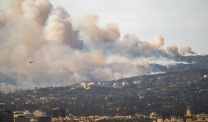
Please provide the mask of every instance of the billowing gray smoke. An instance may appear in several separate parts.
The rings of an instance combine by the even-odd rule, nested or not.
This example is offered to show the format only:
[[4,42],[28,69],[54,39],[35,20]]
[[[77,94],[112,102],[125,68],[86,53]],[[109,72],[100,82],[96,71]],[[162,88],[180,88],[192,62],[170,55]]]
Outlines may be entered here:
[[85,81],[102,81],[111,80],[138,75],[148,74],[152,72],[152,70],[148,65],[151,63],[147,59],[152,57],[157,58],[173,58],[182,55],[193,54],[191,47],[183,47],[180,49],[176,46],[164,47],[164,39],[159,35],[156,36],[152,42],[143,41],[133,34],[128,34],[121,36],[119,28],[117,24],[113,23],[108,24],[104,27],[98,26],[99,18],[97,15],[88,15],[75,18],[71,18],[69,13],[62,7],[54,8],[48,0],[3,0],[2,8],[0,8],[0,66],[1,64],[0,72],[14,79],[15,83],[11,84],[6,82],[0,84],[0,91],[8,92],[10,90],[14,90],[17,88],[31,88],[41,86],[52,86],[69,85]]

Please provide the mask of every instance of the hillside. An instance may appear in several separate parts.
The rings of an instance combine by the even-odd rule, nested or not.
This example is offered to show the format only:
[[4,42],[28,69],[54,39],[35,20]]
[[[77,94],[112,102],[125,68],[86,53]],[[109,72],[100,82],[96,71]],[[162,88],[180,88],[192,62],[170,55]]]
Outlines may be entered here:
[[74,86],[58,87],[37,88],[33,90],[25,90],[7,94],[1,94],[1,98],[0,103],[5,103],[5,105],[0,105],[0,108],[14,110],[22,110],[27,109],[31,110],[40,109],[46,111],[50,115],[53,107],[61,107],[66,109],[67,113],[71,113],[78,116],[89,115],[128,115],[136,113],[146,114],[147,115],[153,111],[165,117],[169,117],[171,115],[183,116],[188,105],[192,106],[192,112],[195,113],[202,113],[200,112],[208,113],[208,87],[208,78],[204,78],[204,75],[208,74],[208,69],[192,68],[186,68],[177,72],[169,72],[162,74],[139,76],[128,78],[122,79],[115,81],[100,83],[100,85],[96,83],[92,84],[87,88],[83,88],[82,86],[78,84]]

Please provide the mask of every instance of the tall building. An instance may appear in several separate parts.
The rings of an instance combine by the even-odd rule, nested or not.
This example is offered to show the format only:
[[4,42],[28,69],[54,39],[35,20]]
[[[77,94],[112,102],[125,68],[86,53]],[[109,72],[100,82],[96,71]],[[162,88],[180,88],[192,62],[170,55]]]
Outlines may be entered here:
[[60,117],[65,117],[65,110],[58,107],[54,108],[53,109],[53,117],[57,117],[62,116]]
[[186,116],[189,117],[191,116],[191,110],[189,106],[187,107]]
[[14,122],[14,117],[12,111],[0,110],[0,121],[3,122]]

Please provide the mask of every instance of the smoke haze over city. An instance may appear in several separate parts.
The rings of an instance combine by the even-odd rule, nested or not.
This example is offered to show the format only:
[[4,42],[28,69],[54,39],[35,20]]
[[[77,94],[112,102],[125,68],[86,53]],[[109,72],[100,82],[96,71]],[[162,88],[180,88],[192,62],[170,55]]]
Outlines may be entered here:
[[108,23],[104,26],[99,24],[100,15],[93,14],[89,14],[72,17],[69,12],[62,7],[55,7],[47,0],[3,0],[0,10],[0,66],[1,64],[0,72],[5,75],[13,79],[13,83],[2,82],[0,85],[0,91],[13,91],[20,88],[31,88],[45,86],[58,86],[71,85],[85,81],[91,81],[98,82],[114,80],[134,76],[161,72],[149,64],[171,65],[178,63],[187,63],[185,62],[176,61],[178,57],[188,55],[194,55],[196,54],[188,44],[181,47],[174,45],[165,46],[165,38],[161,35],[156,35],[150,40],[142,40],[135,34],[131,33],[121,34],[118,23]]

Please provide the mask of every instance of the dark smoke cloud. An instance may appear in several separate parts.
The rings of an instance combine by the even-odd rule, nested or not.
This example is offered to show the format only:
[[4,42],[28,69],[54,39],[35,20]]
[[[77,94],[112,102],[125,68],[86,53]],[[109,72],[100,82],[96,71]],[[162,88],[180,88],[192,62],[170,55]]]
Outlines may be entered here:
[[[15,80],[15,84],[4,83],[0,83],[0,91],[10,92],[20,88],[31,88],[41,86],[49,86],[53,85],[57,86],[64,85],[69,85],[85,81],[102,81],[113,80],[121,78],[152,73],[152,67],[149,66],[150,63],[149,58],[158,58],[173,59],[178,56],[190,54],[195,54],[190,47],[185,47],[179,48],[175,46],[164,47],[165,41],[162,36],[158,35],[151,41],[143,41],[133,34],[125,34],[123,37],[120,33],[120,29],[116,23],[110,23],[103,27],[99,26],[99,17],[96,15],[86,15],[74,18],[62,7],[54,8],[48,0],[3,0],[3,6],[0,10],[0,66],[1,64],[0,72],[1,72],[9,76]],[[159,64],[163,64],[162,60]],[[168,64],[166,60],[165,65]]]

